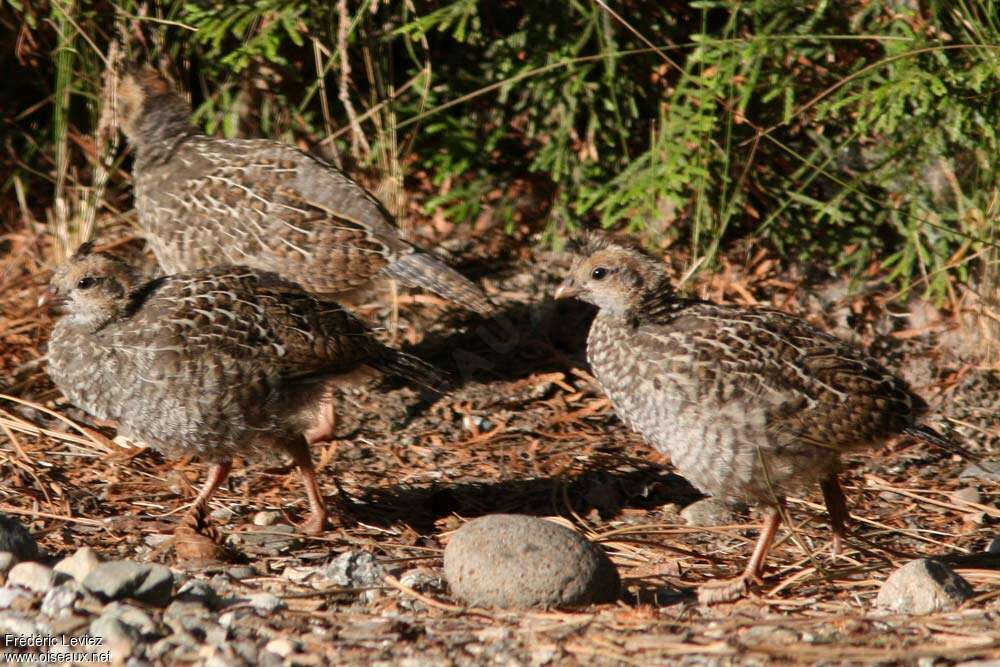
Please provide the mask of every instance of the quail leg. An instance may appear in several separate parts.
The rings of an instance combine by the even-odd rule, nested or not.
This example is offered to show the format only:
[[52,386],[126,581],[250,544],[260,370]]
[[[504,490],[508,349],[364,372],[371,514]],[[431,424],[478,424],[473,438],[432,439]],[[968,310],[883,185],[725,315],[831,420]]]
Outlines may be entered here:
[[201,514],[205,512],[207,504],[211,497],[222,484],[228,476],[232,468],[232,462],[228,460],[224,460],[213,464],[210,469],[206,481],[187,514]]
[[306,439],[302,438],[298,440],[288,448],[294,462],[298,468],[306,491],[310,508],[310,514],[304,523],[299,526],[302,532],[309,535],[321,535],[325,530],[329,513],[326,507],[318,482]]
[[832,545],[833,556],[841,553],[846,524],[849,519],[849,514],[844,493],[835,473],[821,483],[824,500],[829,514],[831,529],[833,534]]
[[191,507],[181,520],[174,534],[174,549],[179,559],[195,561],[213,561],[223,559],[224,549],[220,547],[222,536],[206,522],[208,500],[225,480],[232,468],[232,461],[226,460],[212,465],[205,483]]
[[735,579],[721,581],[703,585],[698,591],[699,603],[707,605],[734,601],[748,593],[750,584],[760,582],[766,558],[781,522],[781,512],[778,506],[770,509],[762,527],[758,540],[753,553],[747,564],[743,574]]

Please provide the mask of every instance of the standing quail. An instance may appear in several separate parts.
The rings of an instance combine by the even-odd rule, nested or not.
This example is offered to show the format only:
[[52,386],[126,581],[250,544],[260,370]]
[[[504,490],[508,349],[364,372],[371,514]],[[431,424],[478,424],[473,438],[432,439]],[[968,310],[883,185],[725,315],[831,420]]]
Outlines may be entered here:
[[322,532],[328,514],[317,483],[308,446],[326,435],[309,429],[329,384],[339,377],[366,367],[420,381],[433,381],[433,371],[421,361],[381,345],[358,319],[333,302],[322,300],[273,274],[242,266],[198,270],[144,281],[133,267],[104,253],[94,253],[86,243],[54,274],[50,288],[68,313],[57,322],[48,347],[49,375],[70,401],[99,419],[118,420],[121,434],[144,442],[168,456],[197,455],[213,463],[209,476],[189,514],[201,517],[209,499],[229,473],[233,456],[256,458],[282,453],[289,455],[300,471],[309,499],[310,515],[302,530],[313,535]]
[[698,596],[707,603],[736,599],[745,593],[750,582],[759,581],[768,552],[780,524],[786,496],[820,484],[830,517],[835,552],[839,549],[849,511],[837,477],[842,453],[873,447],[898,434],[907,433],[933,440],[942,436],[916,422],[928,406],[901,381],[860,350],[781,311],[715,304],[676,295],[658,261],[593,233],[583,238],[569,274],[556,292],[556,298],[574,296],[596,305],[599,309],[588,336],[587,356],[594,374],[619,416],[658,450],[670,456],[675,467],[699,489],[724,501],[753,502],[769,509],[756,547],[741,578],[703,587]]
[[274,272],[316,294],[335,295],[365,286],[380,273],[411,286],[425,288],[480,314],[490,314],[494,309],[480,288],[433,256],[423,253],[401,238],[393,220],[375,197],[335,167],[293,146],[265,139],[223,139],[200,134],[190,122],[191,106],[159,74],[147,66],[127,71],[118,90],[123,129],[136,152],[133,173],[139,223],[163,270],[169,274],[224,264],[243,265]]

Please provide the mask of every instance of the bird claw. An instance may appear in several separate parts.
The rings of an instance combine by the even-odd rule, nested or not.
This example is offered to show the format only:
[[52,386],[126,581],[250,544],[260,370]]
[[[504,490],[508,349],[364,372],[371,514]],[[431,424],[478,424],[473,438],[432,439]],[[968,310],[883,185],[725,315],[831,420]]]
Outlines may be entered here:
[[747,595],[749,591],[749,582],[746,576],[741,576],[735,579],[725,580],[704,584],[698,590],[698,602],[703,605],[711,605],[735,601]]
[[197,506],[186,515],[181,520],[175,532],[174,541],[174,550],[177,557],[182,560],[200,562],[225,560],[226,550],[222,543],[224,538],[219,531],[207,523],[204,508]]
[[304,534],[312,536],[320,536],[326,532],[328,516],[327,511],[319,512],[313,511],[308,517],[298,528]]

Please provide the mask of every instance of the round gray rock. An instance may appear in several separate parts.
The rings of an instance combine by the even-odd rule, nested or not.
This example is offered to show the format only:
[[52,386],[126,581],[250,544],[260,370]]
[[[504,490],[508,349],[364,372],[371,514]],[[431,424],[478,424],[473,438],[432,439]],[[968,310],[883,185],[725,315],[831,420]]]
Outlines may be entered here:
[[928,614],[937,612],[954,610],[973,594],[973,590],[967,581],[943,563],[930,559],[919,559],[908,563],[891,574],[881,587],[875,603],[879,608],[897,613],[910,614]]
[[604,552],[575,531],[549,521],[524,515],[494,514],[471,521],[454,533],[444,553],[444,572],[453,594],[471,605],[513,608],[540,607],[561,607],[614,601],[620,594],[620,581],[617,571]]

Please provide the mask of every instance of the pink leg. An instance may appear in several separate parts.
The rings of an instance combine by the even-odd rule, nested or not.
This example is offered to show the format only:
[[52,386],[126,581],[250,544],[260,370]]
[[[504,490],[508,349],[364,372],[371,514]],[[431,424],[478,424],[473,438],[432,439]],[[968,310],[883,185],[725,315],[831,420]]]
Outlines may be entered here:
[[306,491],[310,509],[309,517],[300,527],[303,532],[310,535],[321,535],[325,530],[329,514],[323,498],[312,462],[307,441],[303,438],[287,448],[299,470],[302,481]]
[[721,581],[703,585],[698,592],[699,602],[706,605],[734,601],[745,595],[749,591],[749,584],[760,582],[766,558],[775,538],[782,519],[780,508],[776,507],[770,509],[766,517],[753,553],[750,558],[742,575],[735,579]]
[[206,509],[207,504],[211,497],[223,483],[228,476],[232,468],[232,463],[229,459],[212,464],[207,479],[188,513],[202,512]]

